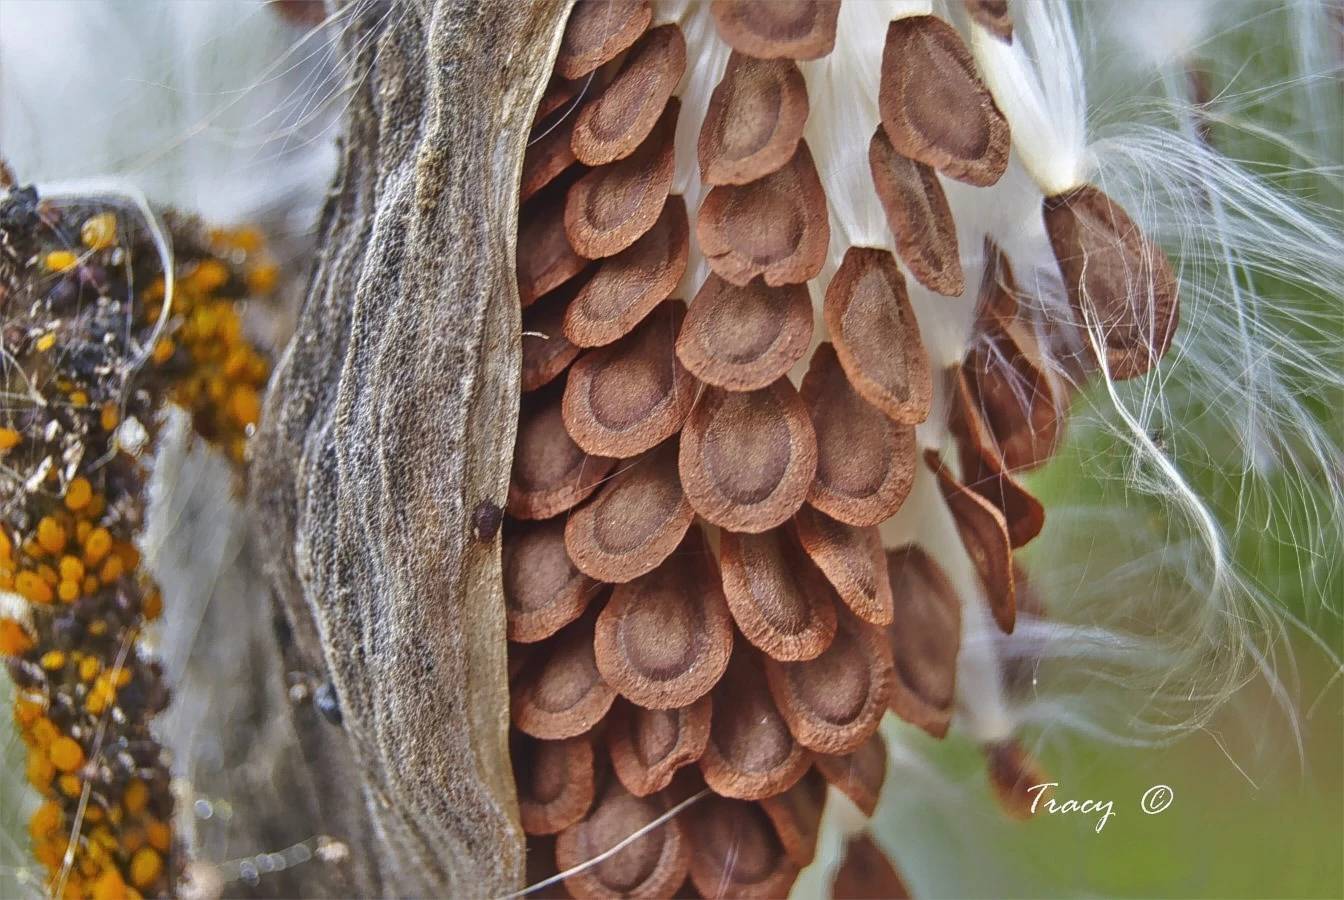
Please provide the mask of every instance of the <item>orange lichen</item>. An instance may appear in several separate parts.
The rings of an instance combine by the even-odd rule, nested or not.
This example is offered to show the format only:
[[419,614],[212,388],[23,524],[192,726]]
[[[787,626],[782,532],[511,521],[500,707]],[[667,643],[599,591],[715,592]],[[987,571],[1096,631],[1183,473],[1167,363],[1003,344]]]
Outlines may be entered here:
[[[96,206],[55,204],[40,216],[0,215],[0,250],[19,260],[18,279],[0,285],[14,318],[6,322],[5,349],[42,393],[42,402],[0,410],[0,484],[13,499],[0,520],[0,588],[27,600],[27,610],[0,618],[0,651],[17,686],[12,716],[28,752],[25,777],[45,800],[29,822],[32,856],[49,871],[48,892],[54,896],[121,898],[169,895],[182,866],[174,847],[169,770],[148,723],[168,703],[161,668],[136,646],[145,623],[163,615],[163,595],[144,569],[135,542],[144,518],[146,472],[141,462],[142,438],[125,444],[124,423],[154,439],[163,403],[175,402],[187,408],[198,432],[240,464],[260,414],[261,394],[271,366],[247,338],[238,301],[276,284],[277,273],[256,230],[207,234],[192,221],[169,217],[176,257],[176,288],[169,299],[159,253],[143,225]],[[10,213],[33,195],[0,189],[0,210]],[[92,290],[100,301],[69,305],[68,297]],[[150,365],[139,365],[141,347],[150,347]]]

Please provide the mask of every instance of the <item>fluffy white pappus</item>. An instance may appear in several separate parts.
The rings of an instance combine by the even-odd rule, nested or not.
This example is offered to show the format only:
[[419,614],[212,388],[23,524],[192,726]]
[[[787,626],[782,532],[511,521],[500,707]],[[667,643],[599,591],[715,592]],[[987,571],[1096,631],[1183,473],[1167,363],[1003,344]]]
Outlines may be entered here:
[[928,14],[932,5],[926,0],[885,0],[881,2],[843,3],[839,10],[834,51],[824,57],[800,64],[808,88],[809,114],[803,134],[812,154],[827,197],[831,223],[831,239],[822,288],[839,264],[850,246],[895,249],[885,215],[875,196],[869,162],[869,143],[879,125],[878,86],[888,23],[895,19]]
[[223,224],[257,220],[297,231],[309,227],[335,167],[333,128],[342,102],[333,47],[324,28],[306,32],[292,26],[258,0],[222,0],[125,4],[101,0],[52,0],[40,3],[6,2],[0,20],[0,147],[22,182],[115,175],[140,189],[156,203],[176,205]]
[[1069,21],[1070,7],[1041,0],[1022,0],[1010,5],[1014,23],[1013,41],[1006,43],[980,25],[969,23],[969,44],[988,88],[1011,126],[1014,148],[1028,172],[1047,195],[1059,194],[1085,181],[1085,144],[1086,96],[1084,90],[1082,57]]
[[[680,0],[655,5],[653,25],[676,23],[682,31],[687,47],[687,67],[676,91],[681,103],[675,136],[675,165],[672,192],[683,196],[693,233],[699,207],[709,190],[700,177],[698,150],[699,132],[715,88],[722,78],[731,50],[718,38],[707,5]],[[691,300],[710,273],[697,239],[690,243],[687,269],[673,295]]]
[[[1171,259],[1182,299],[1180,328],[1166,360],[1148,376],[1117,383],[1103,371],[1074,406],[1069,428],[1075,446],[1100,454],[1074,461],[1088,487],[1060,485],[1048,469],[1032,482],[1047,485],[1047,529],[1025,553],[1051,621],[1027,623],[1012,637],[988,636],[1008,658],[1026,658],[1041,671],[1030,697],[1010,705],[1013,719],[1127,741],[1162,742],[1201,726],[1251,677],[1264,676],[1292,722],[1296,713],[1278,669],[1292,616],[1276,598],[1277,589],[1243,564],[1250,540],[1266,541],[1296,560],[1279,585],[1307,598],[1309,614],[1341,615],[1328,591],[1338,575],[1344,493],[1338,413],[1344,382],[1338,327],[1344,311],[1344,237],[1329,192],[1341,175],[1338,141],[1329,158],[1313,157],[1303,134],[1338,128],[1299,120],[1312,106],[1299,101],[1329,75],[1304,71],[1305,58],[1330,59],[1325,50],[1303,55],[1301,21],[1320,21],[1323,4],[1297,4],[1280,29],[1297,35],[1286,74],[1247,92],[1236,79],[1239,59],[1219,68],[1219,53],[1236,54],[1238,36],[1229,30],[1209,36],[1212,4],[1192,3],[1191,21],[1171,40],[1187,47],[1132,62],[1121,78],[1089,56],[1128,46],[1113,22],[1139,18],[1127,7],[1102,16],[1096,6],[1014,2],[1015,38],[1010,46],[968,22],[977,62],[1013,129],[1015,156],[1046,195],[1091,181],[1117,200]],[[1067,334],[1070,305],[1040,219],[1038,194],[1031,227],[987,228],[1011,262],[1043,348]],[[1251,133],[1285,151],[1286,170],[1256,173],[1222,153],[1200,126],[1207,122]],[[1209,99],[1193,96],[1185,71],[1195,46],[1225,80]],[[1253,129],[1266,104],[1291,123],[1276,141]],[[1069,352],[1095,354],[1107,336],[1094,320]],[[1061,381],[1076,374],[1068,359],[1047,360]],[[1148,93],[1132,91],[1133,72],[1148,68]],[[1071,716],[1041,716],[1068,701]]]
[[1244,16],[1250,4],[1239,0],[1131,0],[1123,4],[1095,4],[1093,8],[1079,11],[1082,16],[1095,17],[1097,23],[1087,30],[1092,33],[1107,35],[1124,49],[1119,55],[1125,63],[1136,68],[1160,68],[1191,59],[1206,40],[1221,6],[1223,15]]

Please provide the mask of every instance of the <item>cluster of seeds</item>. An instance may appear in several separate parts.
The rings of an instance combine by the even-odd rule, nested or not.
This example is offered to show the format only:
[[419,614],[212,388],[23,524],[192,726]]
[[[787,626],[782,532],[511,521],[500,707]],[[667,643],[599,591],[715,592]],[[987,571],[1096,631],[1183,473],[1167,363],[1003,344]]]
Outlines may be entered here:
[[[1016,476],[1044,462],[1058,444],[1072,380],[1098,367],[1084,334],[1098,323],[1109,338],[1103,359],[1115,378],[1144,372],[1169,344],[1177,303],[1168,264],[1103,192],[1087,186],[1045,200],[1042,215],[1074,312],[1044,329],[1037,305],[1024,303],[1005,256],[988,244],[983,277],[968,285],[945,179],[980,188],[996,184],[1009,166],[1011,131],[957,29],[932,14],[890,20],[874,81],[879,120],[859,167],[821,168],[809,88],[823,82],[828,103],[860,88],[836,82],[854,61],[833,59],[841,2],[650,3],[646,0],[579,1],[571,15],[523,164],[517,266],[524,332],[521,415],[502,545],[511,660],[513,762],[534,874],[580,866],[707,786],[709,796],[615,855],[564,879],[573,896],[783,896],[813,856],[828,783],[872,814],[888,761],[878,726],[887,710],[941,738],[953,719],[964,604],[985,602],[1001,630],[1011,633],[1019,609],[1038,615],[1012,553],[1040,532],[1045,512]],[[880,528],[899,512],[922,477],[954,521],[979,595],[962,597],[929,545],[885,546]],[[930,361],[907,289],[907,276],[929,293],[977,304],[971,350],[950,369]],[[855,178],[885,217],[890,247],[850,246],[832,220]],[[990,778],[1009,811],[1022,811],[1035,765],[1014,741],[987,746]],[[1012,42],[1005,3],[967,3],[968,26]],[[947,418],[930,444],[916,430],[933,415]],[[953,436],[960,458],[944,463],[942,434]],[[711,94],[687,87],[722,74]]]
[[275,277],[254,232],[207,234],[194,221],[168,218],[177,283],[168,294],[161,246],[139,212],[107,201],[42,201],[33,188],[0,184],[0,305],[3,309],[5,402],[0,411],[0,654],[17,689],[14,719],[29,750],[26,779],[44,798],[29,824],[33,855],[47,870],[53,895],[115,898],[170,894],[182,863],[175,852],[168,761],[149,724],[169,700],[161,666],[144,652],[139,635],[162,614],[163,600],[135,545],[145,514],[146,456],[166,401],[187,406],[199,431],[240,463],[259,412],[258,394],[269,368],[244,337],[235,304],[255,290],[267,290]]

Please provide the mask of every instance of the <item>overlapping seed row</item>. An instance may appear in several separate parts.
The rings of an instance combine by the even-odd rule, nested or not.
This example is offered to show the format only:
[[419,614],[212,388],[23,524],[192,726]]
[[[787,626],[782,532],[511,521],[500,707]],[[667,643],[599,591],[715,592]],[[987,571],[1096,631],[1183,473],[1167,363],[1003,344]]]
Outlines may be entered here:
[[[1002,256],[990,245],[973,350],[955,372],[932,370],[900,266],[931,292],[960,297],[966,287],[954,220],[939,176],[992,186],[1007,167],[1011,135],[957,31],[933,15],[891,21],[877,81],[881,122],[868,147],[874,197],[886,213],[897,250],[851,246],[828,283],[821,310],[826,332],[797,387],[789,376],[813,342],[811,282],[825,269],[832,216],[813,152],[803,137],[810,110],[803,65],[835,47],[840,2],[712,2],[706,11],[731,54],[701,122],[695,149],[706,194],[695,213],[694,246],[684,198],[672,194],[682,73],[697,70],[677,24],[660,24],[648,0],[599,0],[574,6],[524,162],[517,265],[524,328],[522,409],[504,532],[503,571],[510,644],[514,767],[534,876],[578,868],[706,786],[710,795],[615,855],[564,879],[573,896],[783,895],[813,856],[829,783],[871,814],[885,777],[886,751],[877,728],[887,709],[938,737],[947,733],[955,707],[963,602],[931,552],[917,544],[887,549],[877,528],[900,510],[922,468],[937,481],[996,623],[1008,633],[1027,595],[1012,551],[1039,533],[1045,512],[1012,475],[1047,460],[1059,440],[1066,397]],[[1114,212],[1086,192],[1047,206],[1047,226],[1059,258],[1104,246],[1095,221]],[[1009,810],[1018,812],[1035,763],[1010,740],[987,748],[992,782]],[[916,437],[942,378],[948,386],[960,477]],[[672,297],[697,249],[711,270],[689,303]],[[1012,38],[1005,12],[982,3],[972,13]],[[853,871],[876,872],[867,847],[857,845]]]
[[242,297],[269,291],[275,274],[254,231],[207,234],[194,221],[170,218],[177,277],[171,308],[166,306],[161,254],[137,213],[98,202],[48,203],[29,187],[0,190],[0,301],[3,305],[6,403],[0,413],[0,592],[0,652],[17,689],[13,718],[29,750],[26,776],[44,800],[29,824],[33,855],[48,872],[48,888],[54,895],[114,898],[171,894],[183,863],[175,844],[168,761],[150,725],[169,700],[161,666],[144,651],[140,634],[162,613],[163,600],[134,543],[144,524],[147,452],[159,427],[162,404],[170,399],[190,410],[196,429],[241,464],[259,412],[259,393],[270,368],[245,339],[235,305]]

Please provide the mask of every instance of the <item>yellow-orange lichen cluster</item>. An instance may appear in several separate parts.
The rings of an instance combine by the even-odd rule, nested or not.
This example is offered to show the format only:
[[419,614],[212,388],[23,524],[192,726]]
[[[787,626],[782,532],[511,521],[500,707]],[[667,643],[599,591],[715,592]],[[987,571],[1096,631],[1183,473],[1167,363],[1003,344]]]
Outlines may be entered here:
[[14,188],[0,194],[0,298],[4,306],[5,389],[12,400],[0,413],[0,600],[0,654],[17,689],[13,717],[28,752],[26,778],[43,800],[28,824],[34,857],[46,870],[52,895],[110,898],[168,895],[182,863],[175,854],[168,761],[149,723],[169,702],[161,667],[144,650],[139,636],[163,611],[161,590],[146,571],[135,543],[145,515],[145,448],[157,430],[164,402],[178,402],[190,411],[197,430],[240,463],[259,414],[259,394],[270,367],[245,338],[237,304],[248,295],[274,286],[274,272],[256,231],[206,233],[190,220],[168,218],[175,250],[175,291],[166,298],[163,262],[149,229],[137,216],[105,204],[47,204],[30,188]]

